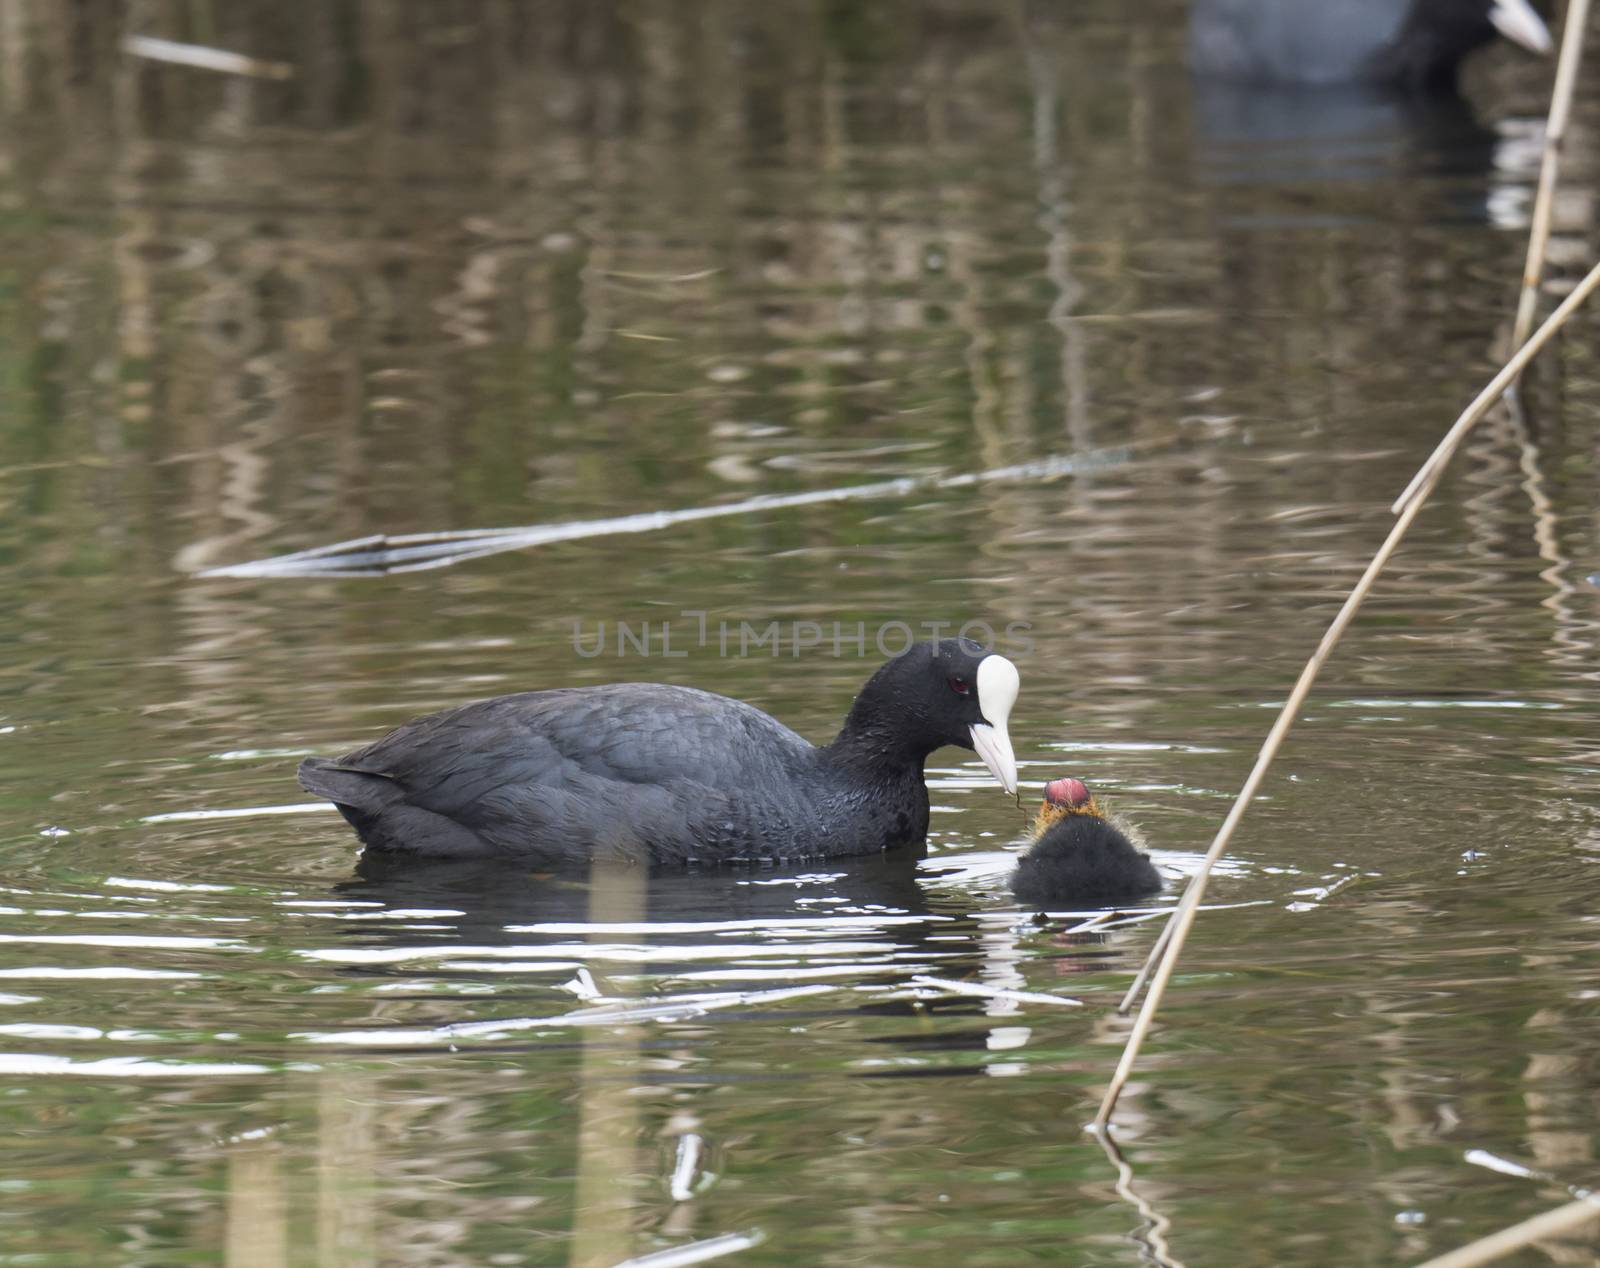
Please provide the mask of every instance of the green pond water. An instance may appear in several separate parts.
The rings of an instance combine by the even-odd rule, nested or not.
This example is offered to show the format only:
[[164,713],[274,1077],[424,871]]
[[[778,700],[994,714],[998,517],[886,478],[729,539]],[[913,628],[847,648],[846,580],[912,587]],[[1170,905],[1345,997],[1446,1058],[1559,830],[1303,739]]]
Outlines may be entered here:
[[[1021,912],[1003,883],[1025,819],[967,751],[934,755],[929,859],[669,876],[359,867],[352,834],[294,784],[300,755],[337,753],[421,712],[500,691],[634,679],[680,681],[749,700],[820,741],[902,627],[987,622],[1022,671],[1013,732],[1030,810],[1049,777],[1082,776],[1144,831],[1175,891],[1203,853],[1302,663],[1391,522],[1387,503],[1498,363],[1522,263],[1551,64],[1498,48],[1475,60],[1457,106],[1217,92],[1188,80],[1179,4],[373,2],[78,6],[11,0],[0,11],[0,1265],[604,1265],[732,1234],[752,1243],[723,1262],[754,1265],[1410,1264],[1557,1205],[1600,1178],[1600,598],[1600,325],[1582,317],[1468,444],[1326,672],[1219,875],[1116,1123],[1131,1182],[1084,1131],[1128,1030],[1114,1009],[1159,927]],[[768,505],[376,576],[199,577],[198,572],[371,535],[585,522],[886,482],[870,497]],[[1580,92],[1555,226],[1553,295],[1595,259],[1600,77]],[[127,31],[193,40],[291,64],[292,79],[252,80],[123,56]],[[1595,1230],[1524,1251],[1515,1264],[1596,1263]],[[962,997],[919,977],[999,989]]]

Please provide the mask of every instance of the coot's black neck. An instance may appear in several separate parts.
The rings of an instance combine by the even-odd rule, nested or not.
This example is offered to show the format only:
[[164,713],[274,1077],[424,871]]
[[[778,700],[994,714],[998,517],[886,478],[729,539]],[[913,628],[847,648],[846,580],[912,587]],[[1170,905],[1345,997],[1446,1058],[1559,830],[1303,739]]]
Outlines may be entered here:
[[929,797],[924,776],[925,757],[938,745],[918,737],[926,732],[901,729],[903,718],[862,708],[859,700],[836,739],[818,752],[822,765],[831,771],[822,782],[834,791],[831,804],[843,817],[833,836],[855,835],[862,843],[861,849],[891,849],[925,842],[929,817]]
[[897,702],[871,690],[871,683],[857,698],[838,735],[823,751],[829,762],[870,777],[876,782],[892,782],[909,778],[921,782],[926,758],[942,742],[929,739],[915,717],[908,717],[905,709],[894,707]]

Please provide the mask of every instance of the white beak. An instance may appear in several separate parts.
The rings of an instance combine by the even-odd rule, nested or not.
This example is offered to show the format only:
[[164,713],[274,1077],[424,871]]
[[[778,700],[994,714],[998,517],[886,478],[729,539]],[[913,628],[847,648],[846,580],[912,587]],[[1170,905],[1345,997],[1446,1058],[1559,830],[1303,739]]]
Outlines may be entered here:
[[1504,37],[1535,53],[1548,54],[1553,50],[1553,42],[1546,24],[1526,0],[1494,0],[1488,18]]
[[1014,665],[1004,657],[992,653],[979,663],[976,680],[979,710],[985,721],[970,726],[973,747],[1008,794],[1015,794],[1018,787],[1018,773],[1012,745],[1007,730],[1007,721],[1020,689],[1020,677]]

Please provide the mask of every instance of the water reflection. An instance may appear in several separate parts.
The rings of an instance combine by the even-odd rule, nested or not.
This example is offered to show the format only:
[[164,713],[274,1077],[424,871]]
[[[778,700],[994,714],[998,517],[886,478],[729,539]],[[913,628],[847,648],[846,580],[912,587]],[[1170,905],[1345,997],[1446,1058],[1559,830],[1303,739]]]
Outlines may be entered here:
[[[738,1262],[1021,1262],[1064,1246],[1083,1263],[1417,1260],[1552,1204],[1535,1181],[1471,1166],[1466,1151],[1524,1152],[1569,1184],[1594,1154],[1593,938],[1596,602],[1594,343],[1580,326],[1472,446],[1315,697],[1202,925],[1119,1140],[1148,1213],[1116,1198],[1117,1170],[1080,1132],[1127,1026],[1112,1011],[1155,926],[1023,917],[1002,887],[1020,816],[958,767],[937,770],[930,859],[793,873],[648,877],[641,891],[507,874],[356,868],[349,835],[318,814],[192,818],[294,801],[293,761],[473,695],[637,677],[709,686],[826,734],[868,668],[849,657],[579,658],[570,629],[705,609],[711,621],[1026,621],[1034,642],[1014,737],[1026,777],[1072,772],[1135,800],[1141,825],[1178,869],[1206,839],[1307,648],[1383,529],[1403,476],[1483,379],[1514,288],[1531,167],[1517,156],[1549,97],[1542,67],[1487,54],[1466,85],[1470,112],[1319,111],[1197,99],[1181,59],[1181,6],[914,4],[428,4],[337,0],[288,19],[267,3],[95,6],[0,0],[0,974],[8,1253],[58,1263],[293,1262],[595,1263],[754,1229],[767,1238]],[[371,536],[616,519],[648,508],[724,508],[774,494],[745,513],[388,577],[194,580],[187,570]],[[1595,99],[1586,88],[1569,139],[1557,265],[1594,258]],[[122,55],[128,34],[195,40],[294,67],[289,81],[248,81]],[[1103,449],[1134,460],[944,491],[921,481]],[[899,493],[808,505],[799,499],[881,481]],[[965,998],[916,977],[984,987]]]
[[[582,1268],[618,1264],[630,1254],[633,1194],[640,1178],[638,1101],[632,1092],[641,1074],[642,1028],[623,1024],[602,1037],[592,1030],[586,1031],[578,1084],[577,1170],[575,1190],[576,1216],[570,1262]],[[636,925],[646,917],[645,895],[649,879],[643,869],[597,860],[591,868],[586,916],[592,926]]]
[[[1340,182],[1380,186],[1426,173],[1447,178],[1443,190],[1456,200],[1472,182],[1484,186],[1495,169],[1497,133],[1479,122],[1470,104],[1459,98],[1417,100],[1362,86],[1313,89],[1278,88],[1197,77],[1194,82],[1195,114],[1205,175],[1221,184],[1257,186]],[[1468,213],[1464,205],[1431,208],[1430,220]],[[1491,196],[1485,186],[1475,207],[1478,219],[1487,215]],[[1531,173],[1526,167],[1516,174],[1525,183]]]
[[[339,896],[401,909],[439,910],[448,925],[440,940],[493,942],[530,925],[619,924],[671,936],[673,925],[712,924],[725,929],[767,929],[770,921],[811,911],[819,918],[925,915],[930,911],[916,874],[920,850],[795,866],[705,868],[691,871],[638,871],[623,874],[636,883],[639,911],[631,917],[599,920],[591,910],[605,884],[506,867],[492,860],[423,861],[368,851],[359,856],[355,878],[334,888]],[[375,937],[381,946],[393,929],[377,924],[342,928],[349,937]]]

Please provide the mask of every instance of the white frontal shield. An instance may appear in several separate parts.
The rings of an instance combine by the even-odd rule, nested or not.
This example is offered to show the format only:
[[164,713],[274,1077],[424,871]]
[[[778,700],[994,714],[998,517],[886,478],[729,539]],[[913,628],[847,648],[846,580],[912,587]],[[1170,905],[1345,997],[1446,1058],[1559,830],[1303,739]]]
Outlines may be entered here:
[[1015,794],[1018,787],[1018,771],[1007,727],[1009,716],[1019,693],[1020,677],[1014,664],[1003,656],[991,654],[979,663],[976,678],[976,690],[980,712],[985,721],[971,726],[970,731],[974,749],[1008,794]]

